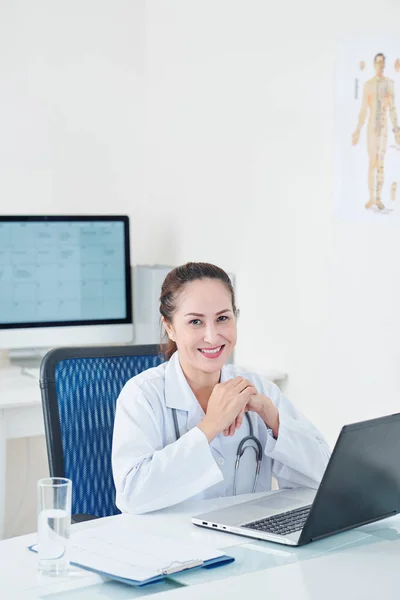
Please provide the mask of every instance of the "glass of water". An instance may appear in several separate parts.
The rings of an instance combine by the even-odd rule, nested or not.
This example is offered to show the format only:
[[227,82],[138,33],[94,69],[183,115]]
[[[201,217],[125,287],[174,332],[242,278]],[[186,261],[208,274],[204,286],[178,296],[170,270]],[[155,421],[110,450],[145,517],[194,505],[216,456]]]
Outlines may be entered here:
[[49,575],[60,575],[65,574],[68,568],[68,548],[70,532],[72,484],[71,480],[64,478],[51,477],[38,480],[38,546],[39,570]]

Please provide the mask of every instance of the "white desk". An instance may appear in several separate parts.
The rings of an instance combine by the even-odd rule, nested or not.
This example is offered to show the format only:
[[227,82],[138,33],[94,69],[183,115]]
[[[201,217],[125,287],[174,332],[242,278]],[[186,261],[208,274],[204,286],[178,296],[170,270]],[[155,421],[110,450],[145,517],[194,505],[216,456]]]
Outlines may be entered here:
[[[328,538],[300,548],[292,548],[194,527],[189,520],[190,515],[225,504],[233,500],[225,498],[198,502],[188,502],[173,508],[147,515],[135,516],[122,515],[108,519],[126,519],[127,532],[136,526],[180,539],[192,539],[224,549],[226,553],[237,557],[233,564],[208,571],[204,570],[173,576],[170,582],[149,586],[142,589],[103,579],[99,576],[77,569],[72,569],[70,576],[59,580],[38,576],[36,565],[37,557],[27,550],[27,545],[35,542],[35,535],[23,536],[0,542],[0,582],[14,591],[12,597],[19,598],[23,593],[28,598],[46,598],[49,594],[52,600],[91,600],[97,598],[122,600],[152,595],[157,600],[201,600],[227,597],[231,600],[250,598],[293,598],[297,600],[336,600],[340,598],[355,600],[398,599],[400,586],[400,516]],[[81,529],[99,526],[99,520],[72,526]]]
[[31,437],[44,434],[44,426],[41,401],[41,395],[38,381],[31,377],[21,373],[21,368],[12,366],[2,366],[0,368],[0,539],[3,539],[4,529],[6,473],[6,445],[8,439],[16,438]]

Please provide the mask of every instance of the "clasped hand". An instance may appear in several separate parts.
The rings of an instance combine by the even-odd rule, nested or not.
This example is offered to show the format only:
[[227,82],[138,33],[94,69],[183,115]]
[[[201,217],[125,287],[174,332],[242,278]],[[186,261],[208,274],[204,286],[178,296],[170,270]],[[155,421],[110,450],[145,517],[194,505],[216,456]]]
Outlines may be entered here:
[[227,436],[232,436],[241,425],[246,411],[253,411],[259,414],[266,424],[273,429],[276,438],[279,426],[279,415],[275,406],[267,396],[258,393],[258,391],[252,383],[242,377],[238,377],[222,383],[217,384],[214,388],[208,402],[206,415],[199,425],[199,427],[205,434],[210,442],[217,435],[222,432]]

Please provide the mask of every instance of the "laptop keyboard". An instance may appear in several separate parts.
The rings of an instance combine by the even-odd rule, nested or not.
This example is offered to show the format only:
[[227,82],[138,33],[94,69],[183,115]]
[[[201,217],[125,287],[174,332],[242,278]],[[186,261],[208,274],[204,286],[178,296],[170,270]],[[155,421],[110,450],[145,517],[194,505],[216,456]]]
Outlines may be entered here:
[[250,529],[280,535],[286,535],[301,530],[308,516],[311,506],[309,505],[283,513],[278,514],[259,520],[248,523],[242,526]]

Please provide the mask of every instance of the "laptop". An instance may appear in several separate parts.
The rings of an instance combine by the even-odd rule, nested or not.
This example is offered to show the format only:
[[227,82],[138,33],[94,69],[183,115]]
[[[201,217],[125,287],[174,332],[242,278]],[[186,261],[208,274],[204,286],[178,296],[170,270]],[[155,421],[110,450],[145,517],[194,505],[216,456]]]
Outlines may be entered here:
[[255,499],[196,516],[191,519],[195,525],[292,546],[300,546],[331,535],[392,516],[400,511],[400,413],[344,426],[341,431],[318,489],[296,488],[277,491]]

